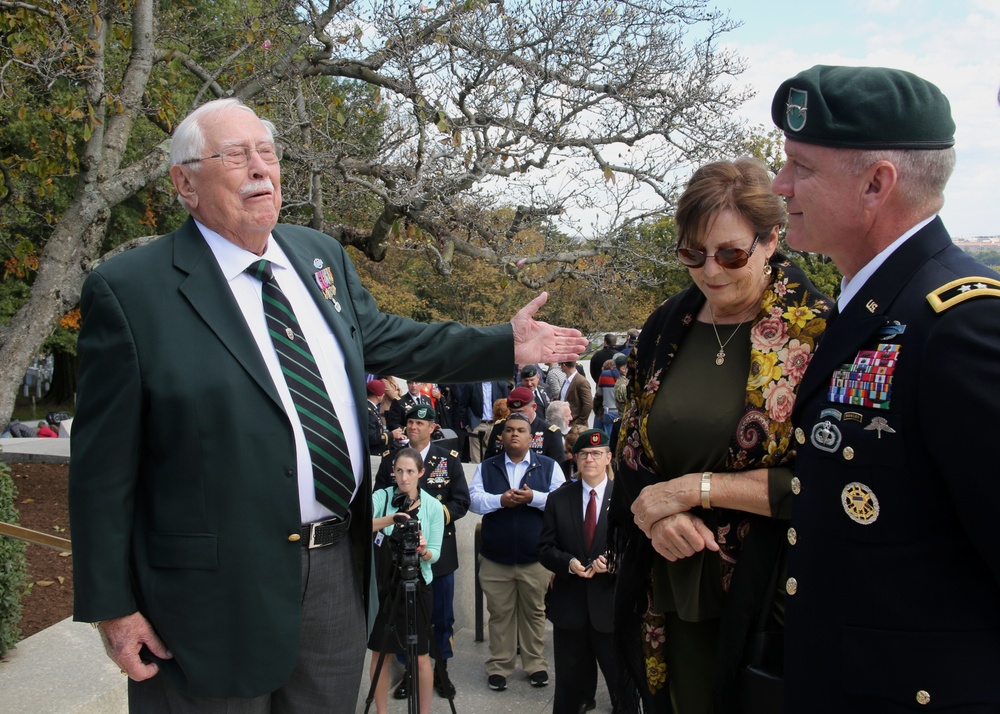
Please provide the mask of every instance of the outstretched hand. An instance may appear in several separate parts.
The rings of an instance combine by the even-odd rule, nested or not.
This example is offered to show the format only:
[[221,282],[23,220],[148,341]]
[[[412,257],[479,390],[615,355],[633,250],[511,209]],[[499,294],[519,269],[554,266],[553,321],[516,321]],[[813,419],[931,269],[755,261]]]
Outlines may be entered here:
[[547,302],[548,294],[544,291],[519,311],[511,321],[514,339],[514,361],[521,365],[537,363],[563,362],[577,359],[587,348],[589,343],[579,330],[554,326],[534,319],[534,315]]

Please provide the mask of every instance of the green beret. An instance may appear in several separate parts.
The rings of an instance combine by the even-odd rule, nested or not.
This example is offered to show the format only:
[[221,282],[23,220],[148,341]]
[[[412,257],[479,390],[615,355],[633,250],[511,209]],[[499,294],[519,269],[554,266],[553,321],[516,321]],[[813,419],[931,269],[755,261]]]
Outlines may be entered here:
[[891,68],[831,66],[817,65],[781,83],[773,98],[771,112],[773,122],[793,141],[839,148],[868,149],[945,149],[953,146],[955,129],[948,100],[937,86],[911,73]]
[[434,421],[436,418],[436,412],[434,408],[428,405],[419,405],[410,409],[405,415],[405,420],[415,419],[419,420]]
[[603,430],[591,429],[581,433],[577,439],[573,446],[572,453],[575,455],[583,449],[587,448],[608,447],[610,444],[610,438]]

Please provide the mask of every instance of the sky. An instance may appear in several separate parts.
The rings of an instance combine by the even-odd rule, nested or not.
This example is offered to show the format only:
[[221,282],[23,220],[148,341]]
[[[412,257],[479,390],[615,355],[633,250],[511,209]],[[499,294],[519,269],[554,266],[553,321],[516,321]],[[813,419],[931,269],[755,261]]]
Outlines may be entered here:
[[742,55],[748,66],[736,84],[753,88],[758,94],[743,106],[740,113],[750,124],[771,128],[770,106],[774,91],[786,79],[816,64],[887,66],[911,71],[935,83],[950,100],[956,125],[957,166],[946,191],[942,218],[955,239],[1000,235],[1000,107],[996,101],[1000,87],[1000,0],[820,0],[722,0],[714,5],[745,24],[724,36],[721,45]]

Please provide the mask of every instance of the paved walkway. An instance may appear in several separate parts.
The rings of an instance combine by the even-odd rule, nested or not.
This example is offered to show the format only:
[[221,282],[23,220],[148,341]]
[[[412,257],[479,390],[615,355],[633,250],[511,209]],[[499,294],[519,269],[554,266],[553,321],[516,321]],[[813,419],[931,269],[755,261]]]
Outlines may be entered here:
[[[489,653],[488,642],[475,642],[473,623],[460,623],[463,627],[456,632],[454,643],[455,657],[449,661],[449,674],[458,690],[454,702],[457,713],[481,713],[540,714],[551,712],[554,693],[554,666],[552,657],[551,624],[547,629],[545,654],[549,662],[550,685],[542,688],[533,688],[527,681],[527,674],[517,669],[508,679],[508,689],[502,692],[494,692],[487,687],[484,665]],[[86,665],[79,663],[80,673],[89,682],[72,684],[74,678],[64,671],[60,677],[46,678],[50,689],[54,682],[63,681],[70,687],[81,687],[89,684],[99,688],[98,678],[107,676],[115,686],[119,682],[116,668],[103,656],[96,633],[80,624],[65,623],[66,631],[79,638],[88,653]],[[11,462],[67,462],[69,455],[69,439],[9,439],[0,439],[0,460]],[[60,702],[52,708],[48,696],[34,701],[30,708],[18,709],[19,714],[71,711],[61,706],[73,692],[52,692],[53,697]],[[364,713],[369,686],[368,677],[370,655],[366,654],[363,682],[358,697],[357,714]],[[597,712],[611,712],[611,706],[606,687],[600,678],[597,690]],[[444,714],[451,711],[448,702],[434,693],[432,712]],[[407,702],[393,700],[390,695],[389,712],[407,712]],[[392,661],[393,683],[397,682],[402,670],[399,665]],[[20,654],[35,659],[37,648],[23,647]],[[35,636],[39,647],[58,646],[44,641],[44,632]],[[97,706],[96,711],[114,711],[110,704]],[[91,671],[94,666],[101,672],[98,676]],[[373,702],[369,712],[376,712]],[[36,697],[38,690],[30,687]],[[34,671],[33,666],[24,671]]]

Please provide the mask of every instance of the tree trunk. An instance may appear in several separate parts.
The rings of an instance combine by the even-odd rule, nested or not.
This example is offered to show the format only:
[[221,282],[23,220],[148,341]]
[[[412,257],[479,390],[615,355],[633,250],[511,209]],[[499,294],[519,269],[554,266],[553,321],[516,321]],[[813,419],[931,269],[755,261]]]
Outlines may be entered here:
[[78,366],[78,360],[75,354],[67,352],[57,351],[54,355],[54,363],[51,384],[49,390],[43,397],[40,404],[47,407],[55,407],[72,406],[75,400]]

